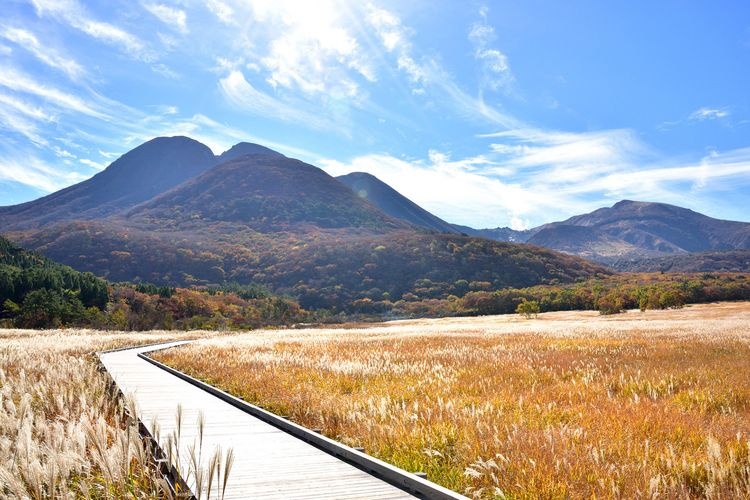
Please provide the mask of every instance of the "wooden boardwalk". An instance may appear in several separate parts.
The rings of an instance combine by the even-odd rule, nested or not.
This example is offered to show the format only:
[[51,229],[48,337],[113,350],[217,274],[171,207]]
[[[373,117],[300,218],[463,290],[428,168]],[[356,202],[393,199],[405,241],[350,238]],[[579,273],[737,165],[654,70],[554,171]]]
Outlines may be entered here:
[[[137,404],[138,417],[153,433],[154,423],[158,423],[160,441],[164,449],[168,434],[176,431],[176,416],[178,405],[183,409],[180,439],[180,471],[187,471],[191,445],[198,447],[198,420],[201,413],[205,422],[201,455],[204,467],[216,449],[227,450],[232,447],[234,454],[234,463],[230,473],[225,498],[358,498],[369,499],[414,498],[411,494],[325,452],[249,414],[139,357],[138,354],[181,344],[177,342],[100,354],[101,361],[124,394],[132,394]],[[188,476],[187,483],[195,492],[195,479]],[[211,492],[211,498],[219,498],[214,485]]]

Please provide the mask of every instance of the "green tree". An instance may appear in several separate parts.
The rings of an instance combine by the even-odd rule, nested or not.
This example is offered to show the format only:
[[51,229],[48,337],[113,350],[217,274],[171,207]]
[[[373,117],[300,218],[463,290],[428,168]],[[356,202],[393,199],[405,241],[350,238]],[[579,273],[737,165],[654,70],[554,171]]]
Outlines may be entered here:
[[85,320],[86,312],[83,305],[75,294],[65,291],[50,290],[43,288],[28,293],[21,304],[19,314],[16,320],[18,326],[26,328],[53,328],[78,324]]
[[597,302],[597,307],[601,315],[617,314],[624,311],[624,301],[620,293],[616,290],[612,290],[605,295],[599,298]]
[[540,306],[538,301],[534,300],[530,301],[524,298],[518,305],[515,312],[529,319],[533,316],[535,319],[540,311]]

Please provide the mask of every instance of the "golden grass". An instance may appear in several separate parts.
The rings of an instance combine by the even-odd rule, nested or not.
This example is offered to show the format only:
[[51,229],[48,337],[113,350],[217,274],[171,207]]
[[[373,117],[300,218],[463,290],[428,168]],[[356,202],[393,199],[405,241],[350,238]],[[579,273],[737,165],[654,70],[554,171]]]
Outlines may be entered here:
[[532,321],[510,316],[403,321],[363,328],[296,331],[263,331],[206,340],[159,354],[163,361],[305,425],[411,471],[426,471],[429,478],[447,487],[477,497],[507,496],[512,498],[567,497],[704,497],[717,498],[750,497],[750,303],[736,303],[692,307],[676,311],[631,312],[609,318],[586,312],[547,313]]
[[89,354],[94,351],[167,340],[175,335],[171,332],[139,333],[116,333],[85,330],[54,330],[48,331],[0,330],[0,498],[149,498],[169,496],[167,486],[152,467],[149,455],[132,423],[127,425],[123,416],[123,402],[118,400],[108,391],[107,380],[96,368],[96,359]]

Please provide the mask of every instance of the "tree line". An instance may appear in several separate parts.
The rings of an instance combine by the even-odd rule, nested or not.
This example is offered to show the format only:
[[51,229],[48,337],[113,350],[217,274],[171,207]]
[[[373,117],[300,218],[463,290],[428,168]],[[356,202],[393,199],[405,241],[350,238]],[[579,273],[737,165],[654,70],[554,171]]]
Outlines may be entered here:
[[307,320],[308,315],[295,300],[273,294],[262,286],[231,283],[219,286],[190,289],[144,284],[112,284],[89,273],[82,273],[32,252],[25,251],[0,236],[0,327],[38,328],[87,327],[102,329],[133,330],[166,329],[246,329],[272,325],[286,325]]
[[17,247],[0,236],[0,326],[30,328],[82,327],[124,330],[174,329],[243,329],[307,322],[327,322],[414,317],[461,316],[520,313],[530,317],[540,312],[567,310],[597,310],[603,314],[613,314],[636,308],[643,310],[681,307],[686,304],[732,300],[750,300],[750,277],[740,273],[667,274],[661,273],[624,274],[581,279],[574,283],[559,283],[519,288],[500,288],[492,281],[459,279],[448,283],[420,277],[413,281],[408,291],[396,299],[379,289],[365,297],[348,296],[340,286],[331,288],[337,295],[320,302],[310,301],[310,294],[317,292],[308,286],[300,287],[297,299],[279,295],[260,285],[232,283],[185,288],[147,284],[112,284],[87,272],[83,273]]

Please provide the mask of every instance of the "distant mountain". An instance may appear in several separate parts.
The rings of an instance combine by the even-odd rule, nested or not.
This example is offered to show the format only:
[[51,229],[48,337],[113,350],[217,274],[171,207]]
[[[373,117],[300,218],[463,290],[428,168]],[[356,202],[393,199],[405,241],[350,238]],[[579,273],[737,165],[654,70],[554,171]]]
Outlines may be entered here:
[[[455,234],[435,234],[436,228],[453,229],[372,178],[366,179],[368,188],[401,217],[394,217],[320,169],[253,144],[239,144],[217,158],[201,144],[183,137],[153,140],[122,157],[101,174],[103,179],[116,174],[122,186],[116,191],[112,185],[93,179],[25,205],[26,210],[8,206],[0,216],[0,231],[56,260],[114,281],[142,281],[173,285],[207,285],[232,281],[263,284],[276,291],[298,297],[303,306],[348,309],[359,301],[396,301],[408,295],[424,298],[445,298],[472,290],[527,286],[552,282],[569,282],[610,271],[579,258],[532,246],[509,244]],[[149,183],[150,174],[159,179],[173,173],[168,182]],[[142,187],[148,194],[135,194],[134,185]],[[16,214],[10,224],[4,216],[6,212]],[[86,207],[83,217],[78,211],[67,207]]]
[[565,221],[548,224],[539,227],[527,242],[604,262],[612,262],[619,259],[648,258],[674,254],[750,248],[750,223],[720,220],[706,216],[688,209],[666,204],[624,200],[609,208],[602,208],[590,213],[573,217]]
[[216,159],[208,147],[188,137],[159,137],[143,144],[122,156],[103,171],[87,180],[33,201],[10,207],[0,207],[0,226],[3,230],[33,227],[53,222],[72,219],[81,220],[99,219],[132,207],[155,196],[204,171],[215,163]]
[[127,214],[129,219],[147,221],[160,220],[172,227],[192,227],[205,226],[213,222],[226,222],[239,223],[260,232],[288,230],[291,226],[306,225],[322,228],[354,227],[387,230],[407,228],[407,224],[388,216],[362,199],[345,186],[319,168],[278,154],[252,154],[233,158],[218,165],[173,189],[135,208]]
[[370,203],[392,217],[405,221],[415,226],[434,231],[446,233],[460,233],[455,227],[425,210],[373,175],[361,172],[355,172],[335,178],[351,189],[356,195]]

